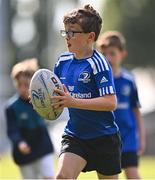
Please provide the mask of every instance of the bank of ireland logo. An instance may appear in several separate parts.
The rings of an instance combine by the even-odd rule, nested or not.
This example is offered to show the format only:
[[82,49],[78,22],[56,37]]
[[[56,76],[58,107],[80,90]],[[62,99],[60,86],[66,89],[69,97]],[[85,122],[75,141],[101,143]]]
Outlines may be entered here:
[[90,80],[90,73],[86,71],[82,72],[79,76],[78,81],[83,81],[81,82],[86,83],[90,82],[91,78]]

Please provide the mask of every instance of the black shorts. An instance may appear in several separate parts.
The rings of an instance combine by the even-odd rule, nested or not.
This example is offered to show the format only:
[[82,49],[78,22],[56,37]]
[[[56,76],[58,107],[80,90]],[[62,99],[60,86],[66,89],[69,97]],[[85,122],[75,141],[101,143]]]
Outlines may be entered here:
[[66,152],[70,152],[78,155],[85,159],[87,163],[85,167],[82,171],[85,172],[94,170],[101,174],[106,175],[113,175],[117,174],[121,172],[121,143],[119,134],[107,135],[104,136],[86,140],[84,139],[80,139],[71,135],[64,134],[62,137],[62,146],[60,155]]
[[122,161],[121,159],[122,168],[135,167],[139,166],[138,165],[138,162],[139,158],[136,151],[132,151],[134,152],[122,152]]

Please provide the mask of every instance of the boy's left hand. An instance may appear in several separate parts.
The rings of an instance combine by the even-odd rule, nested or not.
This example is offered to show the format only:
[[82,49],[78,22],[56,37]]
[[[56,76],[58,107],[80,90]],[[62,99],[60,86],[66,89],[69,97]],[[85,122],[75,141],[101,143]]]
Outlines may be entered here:
[[145,141],[143,140],[140,141],[140,146],[138,152],[139,157],[140,156],[144,154],[145,150]]
[[59,89],[55,89],[54,92],[55,92],[60,95],[54,96],[51,97],[52,103],[53,104],[51,104],[54,109],[63,109],[65,107],[73,107],[75,103],[75,101],[76,99],[71,96],[68,90],[65,85],[63,85],[64,91],[63,91]]

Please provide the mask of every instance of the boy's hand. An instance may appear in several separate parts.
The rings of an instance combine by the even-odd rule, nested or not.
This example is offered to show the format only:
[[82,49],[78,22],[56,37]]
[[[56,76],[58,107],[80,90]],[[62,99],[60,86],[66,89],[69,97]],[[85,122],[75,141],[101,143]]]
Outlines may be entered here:
[[28,97],[28,98],[30,105],[32,103],[30,94]]
[[60,95],[58,96],[53,96],[51,97],[52,103],[53,104],[51,104],[54,109],[63,109],[65,107],[74,107],[74,106],[76,99],[71,96],[65,85],[63,85],[64,91],[64,93],[62,90],[56,89],[53,91],[55,92]]
[[21,153],[25,154],[29,154],[31,152],[31,148],[30,147],[25,141],[21,141],[20,143],[19,141],[18,147]]
[[143,140],[141,140],[140,145],[138,152],[139,157],[140,156],[144,154],[145,150],[145,141]]

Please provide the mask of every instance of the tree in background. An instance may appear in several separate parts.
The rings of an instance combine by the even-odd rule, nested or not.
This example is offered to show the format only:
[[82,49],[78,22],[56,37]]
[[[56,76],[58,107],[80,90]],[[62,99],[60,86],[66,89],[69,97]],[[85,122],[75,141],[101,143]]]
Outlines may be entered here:
[[125,65],[129,66],[130,69],[134,66],[143,66],[141,67],[155,65],[155,60],[154,62],[155,56],[155,22],[154,18],[155,16],[155,0],[106,0],[106,2],[103,9],[103,16],[104,26],[103,31],[112,30],[117,30],[122,32],[126,38],[127,42],[127,47],[129,54],[129,55],[126,61],[125,60]]

